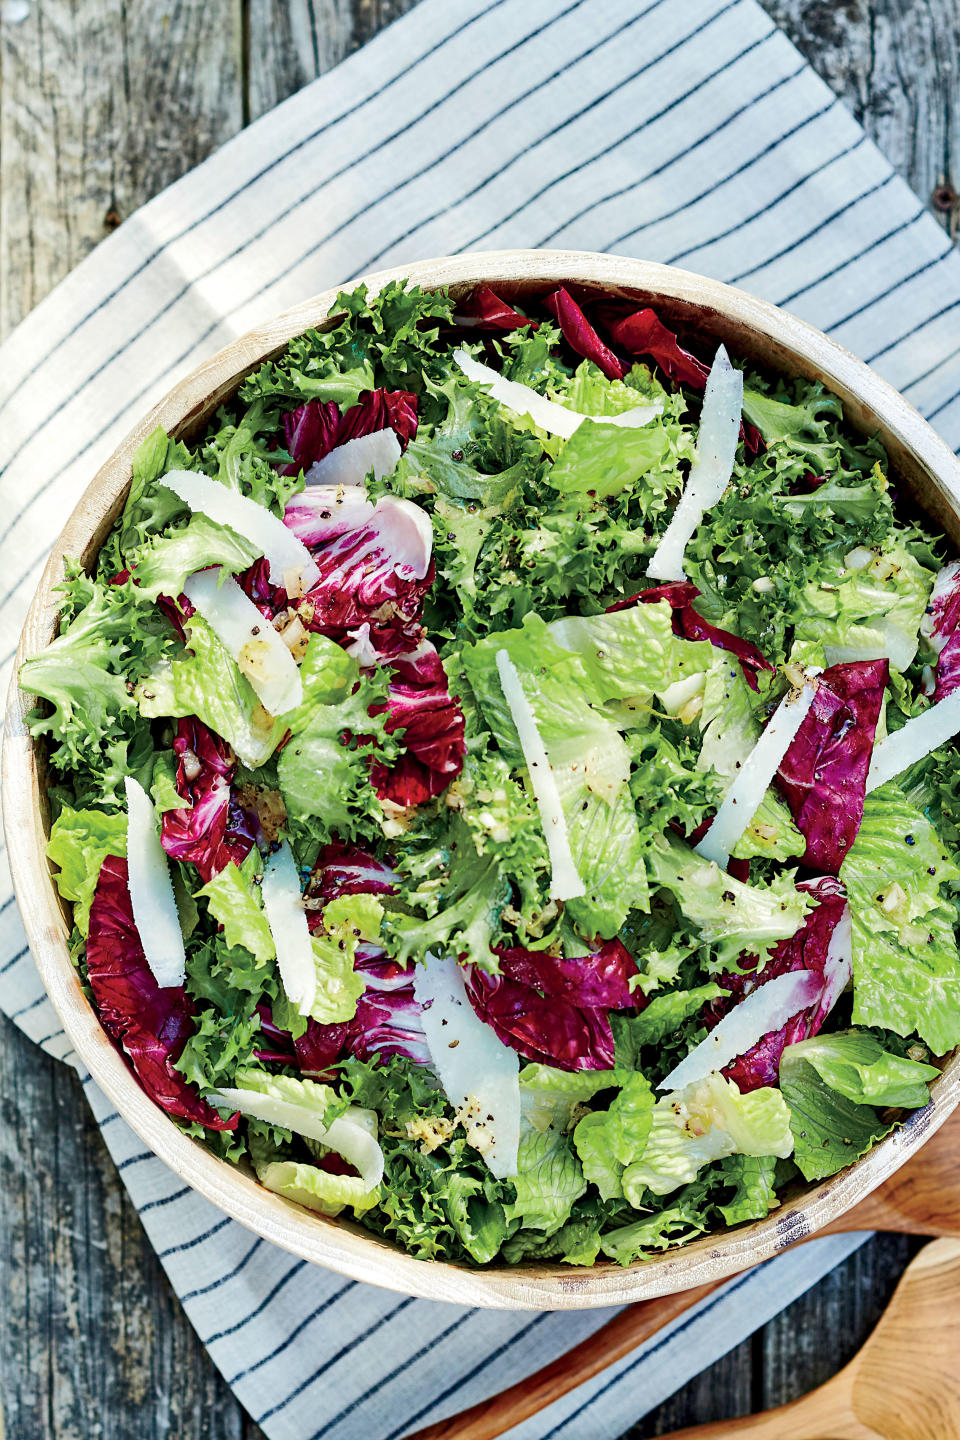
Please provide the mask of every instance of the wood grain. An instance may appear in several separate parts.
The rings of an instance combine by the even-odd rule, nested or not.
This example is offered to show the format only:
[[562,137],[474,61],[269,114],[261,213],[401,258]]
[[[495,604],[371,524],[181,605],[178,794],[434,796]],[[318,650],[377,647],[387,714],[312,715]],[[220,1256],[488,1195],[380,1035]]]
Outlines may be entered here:
[[[274,98],[279,101],[341,52],[362,43],[410,3],[340,0],[341,18],[318,0],[240,0],[250,14],[245,73],[243,40],[230,3],[174,0],[42,0],[22,1],[28,19],[16,24],[0,9],[0,330],[5,335],[66,271],[121,218],[204,156]],[[0,1157],[5,1203],[0,1212],[0,1385],[9,1436],[53,1440],[56,1394],[70,1395],[78,1407],[69,1423],[82,1436],[150,1440],[160,1437],[261,1440],[198,1347],[158,1268],[74,1081],[0,1017],[0,1114],[15,1123],[15,1140],[4,1135]],[[957,126],[955,50],[960,0],[762,0],[828,82],[852,104],[870,133],[926,201],[939,174],[949,175],[957,153]],[[884,1235],[873,1241],[731,1355],[694,1381],[629,1433],[637,1440],[695,1420],[771,1405],[821,1381],[863,1336],[885,1301],[911,1242]],[[172,1430],[162,1420],[161,1402],[141,1385],[139,1345],[147,1341],[177,1347],[182,1423]],[[56,1255],[65,1228],[76,1232],[71,1304],[82,1312],[87,1345],[102,1373],[99,1390],[75,1381],[84,1361],[69,1334]],[[57,1185],[40,1204],[36,1176],[53,1163],[53,1133],[63,1158]],[[906,32],[928,39],[898,63],[895,46]],[[164,78],[186,53],[193,71],[171,87]],[[119,1286],[107,1254],[119,1246],[128,1283]],[[123,32],[134,38],[125,52],[100,41]],[[88,1149],[97,1163],[73,1164],[74,1146]]]
[[672,1432],[671,1440],[731,1440],[742,1435],[756,1440],[890,1440],[954,1440],[960,1432],[960,1348],[955,1327],[943,1321],[960,1307],[960,1241],[938,1240],[925,1247],[910,1264],[878,1326],[852,1360],[827,1383],[801,1399],[757,1415]]
[[879,148],[955,237],[960,226],[960,203],[954,190],[960,146],[960,112],[958,82],[960,71],[960,30],[956,0],[760,0],[773,19],[782,26],[830,86],[844,100]]
[[2,12],[26,18],[2,21],[2,84],[0,88],[0,153],[2,157],[0,264],[0,336],[4,335],[124,217],[195,165],[242,126],[241,71],[242,0],[182,0],[162,6],[138,0],[26,0],[19,9],[5,5]]
[[250,120],[258,117],[338,63],[415,4],[418,0],[248,0],[245,23],[246,114]]

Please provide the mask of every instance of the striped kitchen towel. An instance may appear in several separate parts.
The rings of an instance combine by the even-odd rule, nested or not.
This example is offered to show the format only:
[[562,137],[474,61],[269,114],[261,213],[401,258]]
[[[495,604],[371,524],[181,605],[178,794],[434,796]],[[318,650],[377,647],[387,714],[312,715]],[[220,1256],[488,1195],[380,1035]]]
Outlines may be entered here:
[[[314,292],[373,268],[471,248],[546,246],[606,250],[671,262],[741,285],[806,317],[871,362],[925,413],[953,446],[960,444],[960,264],[944,234],[755,1],[746,0],[424,0],[386,33],[260,121],[127,221],[60,285],[4,344],[0,366],[0,463],[5,501],[0,538],[0,683],[6,683],[22,619],[49,544],[90,477],[138,416],[192,366],[250,326]],[[540,1315],[472,1311],[401,1297],[313,1269],[244,1231],[182,1185],[143,1147],[86,1078],[90,1104],[156,1249],[196,1329],[242,1402],[274,1440],[394,1440],[411,1427],[481,1398],[556,1355],[609,1317],[599,1312]],[[611,1437],[766,1320],[862,1241],[850,1236],[817,1242],[737,1280],[634,1355],[513,1433],[517,1437]],[[68,1042],[41,991],[5,876],[0,885],[0,1004],[49,1053],[71,1062]]]

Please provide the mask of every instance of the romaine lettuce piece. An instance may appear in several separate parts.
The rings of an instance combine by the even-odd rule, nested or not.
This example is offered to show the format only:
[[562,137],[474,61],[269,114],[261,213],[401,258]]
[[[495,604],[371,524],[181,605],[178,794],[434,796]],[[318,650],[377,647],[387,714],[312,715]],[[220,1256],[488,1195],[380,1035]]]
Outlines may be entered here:
[[358,998],[364,993],[366,982],[363,975],[353,968],[358,944],[376,942],[379,938],[383,907],[374,895],[360,893],[335,899],[325,906],[322,915],[322,929],[313,935],[313,947],[317,970],[316,994],[311,1011],[312,1018],[323,1024],[349,1021],[356,1014]]
[[370,717],[370,707],[381,703],[385,684],[382,673],[377,679],[361,676],[357,662],[324,636],[314,635],[310,640],[302,668],[304,702],[283,718],[293,736],[280,755],[277,775],[290,820],[324,842],[335,838],[355,840],[363,833],[379,831],[383,811],[369,776],[374,741],[378,758],[392,759],[396,751],[395,742],[388,741],[382,717]]
[[595,616],[568,616],[548,623],[546,632],[557,645],[578,655],[600,701],[669,695],[671,687],[694,683],[694,678],[707,673],[715,663],[716,650],[706,641],[689,641],[673,634],[671,606],[665,600],[654,604],[641,604]]
[[[670,433],[664,425],[654,421],[638,429],[621,428],[598,419],[588,424],[581,424],[561,446],[555,462],[546,477],[551,486],[565,496],[605,498],[619,493],[631,486],[648,471],[661,463],[670,449]],[[634,404],[641,398],[633,391]]]
[[620,1084],[615,1070],[593,1070],[567,1071],[541,1063],[532,1063],[524,1066],[519,1075],[522,1115],[525,1121],[537,1130],[546,1130],[550,1125],[561,1131],[569,1129],[577,1107],[588,1101],[600,1090]]
[[739,1154],[726,1158],[721,1165],[724,1177],[734,1188],[734,1194],[728,1201],[719,1205],[718,1208],[728,1226],[762,1218],[779,1205],[775,1191],[776,1156],[752,1156]]
[[232,861],[228,862],[208,883],[196,892],[197,896],[206,900],[210,914],[223,928],[225,942],[229,947],[242,946],[253,955],[258,965],[266,965],[276,954],[274,941],[263,907],[259,884],[254,883],[260,869],[259,855],[253,850],[239,867]]
[[378,1189],[369,1189],[360,1175],[347,1175],[331,1173],[317,1166],[290,1160],[272,1160],[256,1165],[257,1178],[266,1188],[308,1208],[329,1216],[337,1216],[348,1204],[358,1216],[376,1206],[379,1200]]
[[126,854],[127,816],[122,812],[107,813],[91,809],[76,810],[65,804],[51,828],[47,849],[48,858],[59,867],[55,879],[60,896],[73,903],[73,920],[82,935],[87,935],[90,908],[97,885],[103,861],[109,854],[123,859]]
[[876,552],[860,547],[821,571],[799,591],[795,621],[795,640],[801,645],[820,644],[828,666],[846,661],[888,659],[892,669],[902,672],[912,663],[918,647],[920,627],[933,581],[932,575],[900,544],[891,544]]
[[940,1073],[936,1067],[885,1051],[876,1036],[867,1031],[850,1030],[845,1032],[822,1035],[786,1047],[781,1064],[793,1064],[801,1060],[811,1065],[826,1084],[852,1100],[877,1106],[913,1109],[924,1106],[929,1100],[929,1085]]
[[602,698],[579,657],[560,648],[538,617],[530,617],[522,630],[497,633],[463,650],[462,661],[467,678],[504,750],[519,763],[523,755],[500,684],[494,655],[505,648],[518,672],[551,765],[567,827],[570,852],[586,893],[568,901],[567,911],[586,935],[608,937],[616,934],[631,908],[646,909],[647,891],[639,828],[629,788],[630,753],[616,727],[589,703]]
[[624,1076],[622,1086],[607,1111],[596,1111],[583,1117],[574,1130],[574,1141],[586,1178],[595,1184],[604,1200],[622,1197],[625,1168],[638,1163],[645,1152],[655,1110],[653,1093],[649,1082],[643,1074],[635,1072]]
[[936,1054],[944,1054],[960,1042],[960,960],[955,933],[956,911],[952,901],[941,894],[942,885],[955,886],[960,870],[948,856],[930,821],[890,783],[867,795],[859,834],[841,868],[840,877],[848,893],[853,925],[854,1023],[890,1029],[906,1037],[917,1031]]
[[197,716],[214,732],[229,743],[243,763],[255,770],[273,754],[287,727],[267,714],[249,683],[206,622],[197,615],[185,622],[188,648],[177,659],[160,661],[137,687],[136,696],[141,714],[149,718]]
[[787,1157],[793,1152],[794,1142],[787,1105],[779,1090],[766,1087],[742,1095],[736,1085],[715,1073],[703,1081],[664,1097],[653,1106],[652,1125],[642,1158],[629,1165],[623,1175],[623,1192],[632,1205],[642,1205],[644,1189],[662,1196],[693,1180],[705,1164],[734,1154]]
[[713,947],[715,958],[707,967],[713,971],[734,967],[742,955],[757,955],[762,963],[777,942],[794,936],[811,904],[811,897],[796,887],[790,871],[776,876],[769,885],[753,885],[742,883],[699,855],[681,841],[670,835],[658,837],[645,851],[652,884],[669,889],[682,913],[699,927],[704,943]]
[[521,1135],[516,1176],[512,1178],[516,1189],[516,1200],[503,1206],[507,1221],[520,1220],[523,1226],[551,1235],[565,1223],[576,1200],[586,1192],[587,1186],[583,1171],[569,1139],[560,1130],[549,1128],[542,1132],[528,1126]]
[[781,1092],[789,1108],[790,1123],[795,1139],[794,1161],[807,1181],[817,1181],[835,1173],[852,1163],[867,1151],[893,1127],[882,1120],[871,1106],[858,1103],[827,1084],[813,1065],[798,1055],[791,1058],[791,1051],[800,1047],[787,1047],[781,1063],[780,1078]]

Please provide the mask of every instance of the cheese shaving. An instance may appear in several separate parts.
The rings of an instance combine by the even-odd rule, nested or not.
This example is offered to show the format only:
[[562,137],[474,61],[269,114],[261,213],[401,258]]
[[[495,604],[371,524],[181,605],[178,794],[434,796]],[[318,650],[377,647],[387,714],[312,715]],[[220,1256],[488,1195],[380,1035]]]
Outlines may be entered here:
[[147,963],[159,986],[165,988],[181,986],[185,979],[185,948],[167,858],[161,843],[156,810],[150,798],[138,781],[127,775],[125,783],[128,816],[127,827],[127,854],[128,886],[134,919]]
[[565,901],[585,894],[585,886],[578,872],[570,850],[569,834],[556,781],[533,713],[516,669],[506,650],[501,649],[496,653],[496,663],[502,690],[518,735],[540,815],[552,868],[550,898]]
[[660,403],[642,405],[613,416],[588,416],[548,399],[526,385],[509,380],[497,371],[473,358],[462,348],[453,354],[453,360],[470,381],[489,387],[490,396],[517,414],[529,416],[541,430],[569,439],[585,420],[626,428],[641,428],[663,411]]
[[264,506],[203,474],[190,471],[172,471],[161,478],[160,483],[167,487],[195,512],[203,514],[216,523],[227,527],[251,542],[268,561],[270,582],[295,594],[305,593],[319,578],[318,567],[304,544],[280,519]]
[[743,763],[726,793],[708,831],[694,847],[699,854],[725,869],[731,853],[755,814],[786,753],[810,710],[816,693],[816,683],[810,678],[799,691],[792,689],[781,702],[753,749]]
[[183,588],[188,599],[211,627],[249,682],[268,714],[272,716],[282,715],[299,705],[303,698],[302,680],[293,656],[270,621],[265,618],[233,578],[223,574],[218,566],[188,576]]
[[697,447],[697,456],[670,522],[660,541],[648,566],[648,575],[660,581],[680,581],[686,578],[684,567],[684,553],[686,546],[698,528],[707,510],[719,501],[731,479],[740,429],[743,393],[743,375],[730,362],[725,347],[720,345],[705,385]]

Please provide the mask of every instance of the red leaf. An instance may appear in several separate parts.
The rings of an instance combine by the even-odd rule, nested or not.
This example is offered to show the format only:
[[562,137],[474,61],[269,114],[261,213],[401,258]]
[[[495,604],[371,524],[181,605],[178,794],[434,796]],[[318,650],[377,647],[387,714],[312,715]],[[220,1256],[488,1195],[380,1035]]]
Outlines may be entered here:
[[674,635],[693,641],[706,641],[735,655],[739,661],[745,678],[753,691],[758,688],[757,673],[764,670],[773,671],[774,667],[753,644],[711,624],[694,609],[692,601],[701,593],[696,586],[688,582],[670,582],[649,589],[608,608],[610,612],[628,608],[636,603],[655,603],[666,598],[673,608],[672,625]]
[[561,287],[542,300],[543,307],[557,320],[565,341],[576,353],[593,362],[607,378],[613,380],[623,378],[626,368],[613,352],[601,339],[581,308],[565,288]]
[[835,875],[855,839],[862,819],[866,781],[888,673],[888,661],[884,660],[844,662],[827,669],[820,678],[813,704],[783,760],[775,779],[807,844],[802,861],[812,869]]
[[723,1075],[736,1082],[742,1092],[778,1083],[780,1060],[785,1047],[818,1033],[838,997],[833,978],[826,971],[827,954],[832,936],[846,903],[842,886],[830,876],[799,885],[818,897],[819,903],[808,913],[800,930],[791,938],[780,942],[771,952],[762,972],[730,973],[719,976],[717,982],[730,996],[715,1001],[705,1009],[704,1022],[710,1029],[744,997],[748,990],[792,971],[807,970],[819,975],[825,983],[820,996],[779,1030],[765,1035],[748,1051],[723,1070]]
[[709,367],[680,345],[677,336],[662,323],[653,309],[641,308],[624,315],[605,305],[597,309],[604,317],[604,327],[614,344],[621,350],[632,356],[652,359],[670,378],[699,391],[704,389]]
[[458,302],[452,319],[455,326],[483,331],[495,331],[506,332],[525,327],[535,330],[539,327],[538,322],[513,309],[489,287],[480,285],[465,299]]
[[361,393],[357,403],[343,412],[335,403],[312,400],[283,415],[285,442],[292,463],[280,467],[280,474],[293,475],[306,470],[336,447],[362,435],[388,428],[394,429],[403,449],[416,434],[418,424],[417,397],[409,392],[387,390],[383,387]]
[[87,952],[88,979],[104,1029],[123,1048],[144,1091],[169,1114],[217,1130],[235,1130],[239,1116],[224,1121],[173,1066],[195,1029],[191,1004],[183,986],[160,988],[148,965],[134,921],[128,888],[126,860],[108,856],[104,861],[91,907]]
[[380,797],[405,807],[419,804],[443,791],[462,770],[465,747],[465,722],[458,701],[450,695],[446,674],[435,648],[428,641],[410,655],[398,655],[392,662],[394,677],[390,680],[386,704],[372,707],[372,714],[388,712],[385,727],[388,733],[399,733],[406,750],[392,770],[378,763],[371,772],[371,781]]
[[236,761],[229,746],[194,716],[179,719],[173,747],[178,759],[176,790],[189,804],[183,808],[164,811],[161,822],[161,842],[166,853],[175,859],[194,863],[205,884],[231,861],[241,864],[255,842],[254,824],[235,799],[231,786],[236,770]]

